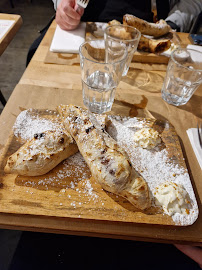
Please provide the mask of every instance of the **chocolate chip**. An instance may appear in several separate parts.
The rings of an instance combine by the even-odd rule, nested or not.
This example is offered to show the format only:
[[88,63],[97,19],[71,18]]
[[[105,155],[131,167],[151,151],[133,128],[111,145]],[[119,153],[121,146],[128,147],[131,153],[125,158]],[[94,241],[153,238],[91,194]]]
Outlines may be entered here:
[[92,126],[90,127],[85,130],[88,135],[89,131],[95,128],[96,127]]
[[115,175],[115,170],[113,169],[108,172],[112,175]]
[[101,164],[106,165],[108,164],[110,160],[106,158],[102,158]]
[[45,137],[45,133],[40,133],[39,136],[40,134],[40,138]]
[[35,135],[34,133],[34,138],[37,139],[39,139],[45,137],[45,133],[36,133]]
[[59,143],[63,144],[64,142],[64,138],[62,138],[64,137],[60,138]]
[[108,148],[106,148],[102,150],[101,153],[102,154],[106,153],[107,149]]
[[85,118],[87,119],[84,119],[84,124],[87,124],[89,122],[89,118]]

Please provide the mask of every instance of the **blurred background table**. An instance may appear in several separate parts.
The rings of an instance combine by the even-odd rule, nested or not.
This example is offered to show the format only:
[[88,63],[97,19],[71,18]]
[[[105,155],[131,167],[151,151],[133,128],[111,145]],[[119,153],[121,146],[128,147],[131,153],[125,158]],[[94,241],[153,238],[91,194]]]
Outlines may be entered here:
[[[4,228],[46,232],[79,235],[84,235],[126,239],[148,241],[171,243],[181,243],[202,245],[202,217],[201,213],[202,209],[201,205],[202,195],[202,173],[186,133],[187,128],[196,127],[197,120],[202,118],[202,113],[200,104],[202,103],[202,87],[199,87],[189,102],[185,105],[181,107],[175,107],[168,104],[161,99],[161,89],[165,73],[165,68],[162,69],[151,64],[142,64],[139,66],[130,68],[128,75],[122,79],[118,87],[112,112],[117,115],[121,110],[125,115],[136,116],[141,116],[143,112],[148,112],[148,116],[152,116],[159,119],[170,121],[175,128],[180,140],[185,159],[197,199],[200,210],[199,219],[191,226],[185,227],[167,226],[147,225],[122,222],[118,222],[99,220],[87,220],[80,218],[61,218],[52,216],[38,215],[31,214],[27,215],[23,213],[23,204],[21,214],[9,213],[0,213],[0,227]],[[73,104],[82,105],[82,93],[80,69],[79,65],[72,66],[55,64],[45,64],[44,61],[52,40],[56,25],[55,20],[50,27],[46,35],[18,84],[14,90],[0,118],[0,127],[1,131],[0,138],[0,153],[2,153],[13,125],[17,116],[22,110],[30,108],[45,109],[54,109],[59,104]],[[179,37],[185,42],[189,43],[188,34],[179,33]],[[3,189],[0,190],[1,200],[3,202]]]
[[22,19],[20,15],[10,14],[6,14],[0,13],[0,20],[13,20],[15,21],[11,28],[8,30],[2,38],[0,38],[0,56],[3,53],[12,40],[16,34],[17,32],[20,28],[22,24]]
[[[10,43],[14,37],[21,26],[22,24],[22,19],[20,15],[8,14],[6,14],[0,13],[0,20],[13,20],[14,22],[10,28],[0,39],[0,57]],[[5,107],[6,101],[0,89],[0,100]]]

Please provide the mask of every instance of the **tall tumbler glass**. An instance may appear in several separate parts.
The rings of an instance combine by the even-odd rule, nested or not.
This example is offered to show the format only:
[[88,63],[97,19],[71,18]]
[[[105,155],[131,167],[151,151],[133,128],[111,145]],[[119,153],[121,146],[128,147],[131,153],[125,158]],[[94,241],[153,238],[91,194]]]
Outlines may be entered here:
[[104,40],[93,40],[84,43],[80,46],[79,50],[82,82],[83,98],[84,105],[92,112],[100,114],[111,110],[114,101],[115,91],[122,77],[123,70],[125,65],[127,54],[126,45],[115,42],[111,48],[111,50],[108,54],[108,62],[105,61],[106,55],[106,51],[105,44]]
[[[122,76],[126,76],[131,62],[134,54],[136,52],[137,48],[141,35],[140,31],[135,28],[131,26],[123,25],[119,24],[121,25],[114,25],[108,26],[105,30],[104,35],[106,46],[106,48],[111,47],[114,42],[118,42],[121,44],[125,44],[126,46],[128,55]],[[106,52],[109,52],[108,48]]]
[[177,106],[183,105],[187,103],[192,96],[195,91],[202,82],[202,52],[186,48],[177,48],[171,53],[171,57],[168,64],[167,70],[162,89],[161,94],[162,92],[162,98],[168,103]]

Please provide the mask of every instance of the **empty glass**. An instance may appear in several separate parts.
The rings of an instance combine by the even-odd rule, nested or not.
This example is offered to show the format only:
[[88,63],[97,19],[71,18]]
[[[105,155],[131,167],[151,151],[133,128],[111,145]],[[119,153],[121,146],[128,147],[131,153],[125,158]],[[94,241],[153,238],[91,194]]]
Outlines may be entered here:
[[104,40],[93,40],[84,43],[81,45],[79,50],[81,71],[83,98],[84,105],[92,112],[100,114],[111,110],[114,99],[115,93],[116,88],[119,83],[121,79],[123,70],[125,65],[127,54],[126,46],[124,44],[120,44],[116,42],[111,46],[111,50],[108,54],[108,62],[105,61],[106,55],[105,44]]
[[187,103],[192,96],[195,91],[202,82],[202,52],[186,48],[178,48],[171,53],[171,57],[169,61],[165,78],[161,93],[162,93],[162,98],[168,103],[177,106],[183,105]]
[[131,62],[134,54],[136,52],[137,48],[141,35],[140,31],[133,27],[125,25],[114,25],[108,26],[105,30],[104,36],[106,45],[106,50],[109,51],[108,48],[111,47],[114,42],[118,42],[121,44],[125,44],[127,49],[127,54],[128,54],[125,67],[122,76],[126,76]]

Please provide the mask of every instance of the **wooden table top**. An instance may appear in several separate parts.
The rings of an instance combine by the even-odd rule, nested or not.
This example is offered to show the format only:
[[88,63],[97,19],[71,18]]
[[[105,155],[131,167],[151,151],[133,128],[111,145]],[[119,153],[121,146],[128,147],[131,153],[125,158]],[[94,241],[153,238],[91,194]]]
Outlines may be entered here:
[[13,20],[15,21],[11,28],[6,33],[1,39],[0,37],[0,56],[3,53],[14,37],[21,26],[22,24],[22,19],[20,15],[10,14],[6,14],[0,13],[0,20]]
[[[180,139],[183,152],[197,200],[200,212],[199,217],[193,225],[185,227],[150,225],[137,224],[124,222],[108,222],[101,220],[88,220],[76,218],[63,218],[51,216],[24,214],[22,205],[22,214],[6,213],[0,213],[0,228],[27,230],[57,233],[106,237],[169,243],[176,243],[195,244],[202,245],[202,217],[201,213],[202,187],[202,172],[193,151],[186,133],[187,128],[196,127],[197,119],[202,119],[202,112],[200,104],[202,103],[202,87],[199,87],[189,102],[182,107],[177,107],[171,106],[162,100],[161,95],[161,89],[165,73],[165,69],[158,68],[155,70],[156,65],[141,64],[142,69],[131,68],[128,74],[120,83],[118,87],[113,108],[113,112],[118,114],[120,108],[125,108],[125,112],[133,116],[137,115],[142,109],[146,109],[150,114],[156,118],[164,120],[169,120],[174,127]],[[19,83],[14,90],[7,104],[0,117],[0,153],[2,153],[17,115],[24,109],[32,108],[45,109],[54,109],[59,104],[75,103],[82,106],[82,96],[80,72],[80,66],[70,66],[51,64],[44,64],[44,60],[49,49],[50,45],[55,29],[56,24],[53,22],[34,56],[22,77]],[[183,43],[189,43],[188,34],[179,33],[180,38],[183,39]],[[0,190],[0,198],[3,191]]]

